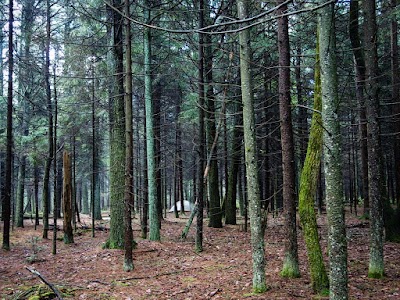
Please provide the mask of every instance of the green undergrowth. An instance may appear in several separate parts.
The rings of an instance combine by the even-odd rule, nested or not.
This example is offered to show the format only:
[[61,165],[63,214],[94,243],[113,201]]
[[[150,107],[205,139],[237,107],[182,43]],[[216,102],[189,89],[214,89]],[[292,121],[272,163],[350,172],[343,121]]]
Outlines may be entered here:
[[[43,284],[38,285],[21,287],[22,291],[12,298],[12,300],[20,300],[24,299],[31,300],[42,300],[57,299],[56,295],[48,286]],[[74,288],[61,286],[56,286],[62,295],[63,298],[74,297],[74,291],[78,290],[78,288]]]

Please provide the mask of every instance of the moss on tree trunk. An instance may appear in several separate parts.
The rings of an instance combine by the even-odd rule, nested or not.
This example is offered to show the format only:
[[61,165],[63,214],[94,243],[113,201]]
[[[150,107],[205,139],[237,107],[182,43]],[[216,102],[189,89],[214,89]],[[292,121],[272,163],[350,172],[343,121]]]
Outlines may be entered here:
[[300,182],[299,205],[299,210],[300,220],[303,227],[303,233],[306,245],[309,264],[312,287],[315,292],[320,292],[328,288],[328,279],[324,263],[319,239],[315,212],[314,207],[314,197],[316,193],[319,170],[321,161],[322,143],[322,117],[320,112],[322,108],[321,91],[318,45],[317,46],[317,56],[315,68],[314,108],[306,157],[302,171]]

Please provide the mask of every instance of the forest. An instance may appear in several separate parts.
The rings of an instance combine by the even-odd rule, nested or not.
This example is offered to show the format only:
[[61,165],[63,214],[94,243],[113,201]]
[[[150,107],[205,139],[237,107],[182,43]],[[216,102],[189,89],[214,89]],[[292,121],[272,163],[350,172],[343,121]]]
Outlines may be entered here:
[[279,0],[271,1],[249,0],[88,0],[0,0],[0,204],[1,208],[0,299],[353,299],[400,299],[400,82],[398,25],[400,13],[399,0]]

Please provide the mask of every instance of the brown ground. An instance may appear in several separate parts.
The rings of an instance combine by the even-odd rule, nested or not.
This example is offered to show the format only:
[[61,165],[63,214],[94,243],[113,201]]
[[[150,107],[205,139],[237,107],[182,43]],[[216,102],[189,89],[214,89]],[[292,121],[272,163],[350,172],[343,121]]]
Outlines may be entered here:
[[[103,250],[102,246],[108,235],[108,231],[96,231],[96,238],[91,238],[90,231],[78,230],[81,234],[75,236],[75,245],[64,245],[63,241],[58,241],[58,253],[54,257],[51,253],[51,240],[41,240],[41,225],[36,232],[30,220],[25,220],[25,229],[15,229],[12,233],[12,247],[10,252],[0,250],[0,299],[25,299],[17,296],[25,289],[41,283],[38,277],[28,271],[26,267],[35,268],[51,283],[73,289],[73,295],[65,298],[70,299],[327,299],[327,297],[313,295],[307,270],[307,259],[303,239],[299,238],[300,265],[302,277],[297,279],[284,279],[279,276],[283,257],[282,235],[283,229],[281,218],[269,218],[266,236],[267,283],[271,289],[263,295],[255,295],[251,293],[252,278],[249,233],[240,231],[239,226],[226,226],[222,229],[211,229],[205,226],[204,239],[204,252],[197,255],[194,251],[194,227],[192,226],[188,239],[183,242],[179,237],[187,218],[176,219],[170,214],[162,224],[162,242],[152,242],[140,239],[138,229],[134,232],[138,246],[134,253],[135,270],[129,273],[122,271],[123,255],[122,250]],[[400,299],[400,244],[385,243],[385,257],[386,277],[382,280],[370,279],[366,277],[368,266],[368,223],[349,215],[347,229],[349,253],[349,279],[350,299]],[[37,244],[39,250],[36,258],[42,261],[31,263],[27,262],[33,255],[32,237],[39,237]],[[325,215],[319,218],[324,252],[326,254],[326,234]],[[97,225],[108,226],[107,220]],[[86,224],[90,224],[89,218],[85,218]]]

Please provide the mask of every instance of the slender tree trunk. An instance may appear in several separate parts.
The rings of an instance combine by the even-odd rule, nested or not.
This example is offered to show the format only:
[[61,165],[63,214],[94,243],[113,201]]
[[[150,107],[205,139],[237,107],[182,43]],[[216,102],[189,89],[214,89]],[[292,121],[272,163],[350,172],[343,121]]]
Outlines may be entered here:
[[49,186],[51,165],[53,158],[53,107],[51,98],[50,81],[50,34],[51,30],[50,25],[50,4],[49,0],[47,0],[46,3],[47,10],[46,15],[46,34],[45,57],[45,64],[44,68],[45,82],[45,86],[47,103],[48,125],[48,156],[46,159],[43,182],[43,191],[42,195],[43,199],[43,238],[46,239],[48,238],[49,223],[50,197]]
[[[236,206],[238,179],[240,162],[242,153],[241,148],[243,137],[243,131],[238,127],[242,125],[242,117],[240,114],[236,114],[231,145],[231,163],[228,175],[227,195],[225,200],[226,204],[225,213],[225,223],[234,225],[236,222]],[[236,102],[235,106],[236,108],[234,113],[239,113],[241,110],[240,104]]]
[[[198,50],[199,54],[198,69],[198,98],[199,106],[198,110],[199,120],[198,143],[198,149],[199,157],[198,155],[197,174],[198,183],[197,198],[198,207],[197,216],[196,232],[195,245],[195,249],[198,253],[203,251],[203,224],[204,202],[204,177],[203,173],[205,156],[204,139],[204,99],[205,95],[204,90],[204,35],[201,33],[199,33],[199,39]],[[199,28],[204,28],[204,0],[199,0]]]
[[[283,201],[285,232],[285,255],[281,275],[284,277],[294,278],[300,276],[298,261],[296,218],[295,166],[293,134],[291,110],[291,104],[290,89],[291,85],[290,78],[290,53],[288,23],[288,16],[283,16],[278,19],[278,40],[279,62],[279,99],[282,158],[283,188]],[[278,15],[284,14],[287,9],[287,5],[282,5],[277,11]],[[283,4],[284,0],[277,0],[277,5]]]
[[330,270],[329,277],[330,299],[335,300],[341,300],[348,299],[347,258],[347,250],[346,229],[344,211],[343,190],[342,165],[341,140],[339,113],[339,105],[336,60],[335,22],[334,17],[334,5],[333,3],[324,7],[320,10],[319,21],[320,30],[319,41],[319,46],[321,73],[322,113],[323,122],[325,129],[323,137],[324,145],[324,162],[328,227],[328,242]]
[[101,137],[99,133],[99,121],[96,117],[96,100],[95,93],[96,89],[95,68],[95,62],[92,62],[92,76],[93,80],[92,85],[92,96],[91,94],[92,102],[92,193],[93,193],[91,201],[92,209],[92,214],[93,218],[92,223],[95,220],[102,220],[101,209],[101,202],[100,195],[101,197],[100,184],[100,153]]
[[[153,241],[160,241],[160,221],[157,206],[156,170],[155,158],[154,129],[154,118],[152,94],[151,57],[151,32],[149,28],[144,28],[144,57],[145,79],[145,99],[146,121],[146,141],[147,145],[148,183],[149,211],[149,221],[150,225],[149,238]],[[148,23],[150,20],[150,12],[149,8],[145,8],[145,17]]]
[[[125,19],[126,57],[126,72],[125,95],[125,114],[126,118],[125,127],[125,141],[126,145],[125,160],[125,196],[124,194],[125,210],[124,217],[125,227],[124,262],[123,267],[124,271],[131,271],[134,269],[132,252],[133,244],[132,220],[131,216],[133,205],[133,129],[132,100],[132,72],[131,49],[131,24],[129,19]],[[125,12],[126,16],[130,16],[130,0],[125,0]]]
[[349,34],[351,42],[355,64],[356,82],[356,95],[358,104],[359,116],[359,124],[360,154],[362,185],[362,194],[364,202],[364,215],[369,216],[368,170],[367,136],[367,130],[364,93],[365,83],[365,63],[360,41],[359,28],[359,3],[355,0],[350,0],[350,7]]
[[91,67],[92,79],[93,77],[92,84],[92,89],[91,94],[92,92],[91,115],[91,119],[92,139],[91,143],[92,149],[92,161],[91,184],[91,199],[90,204],[91,202],[91,217],[92,237],[95,238],[95,202],[96,184],[96,180],[98,169],[96,153],[96,137],[97,139],[96,130],[96,122],[95,99],[95,95],[94,78],[95,74],[94,69],[94,63],[93,61]]
[[38,195],[39,189],[39,171],[36,159],[34,161],[34,172],[33,170],[34,176],[34,191],[35,209],[35,231],[39,223],[39,199]]
[[[265,273],[265,257],[264,234],[261,222],[261,209],[259,184],[257,162],[257,146],[255,132],[255,122],[252,83],[251,71],[250,64],[251,60],[250,37],[250,33],[247,28],[239,33],[240,57],[240,65],[243,111],[243,119],[244,141],[246,167],[247,191],[249,202],[249,208],[251,236],[251,240],[253,267],[253,291],[257,293],[265,292],[267,289]],[[248,0],[237,0],[238,12],[238,17],[241,19],[247,18],[248,14],[247,10],[248,4]]]
[[[155,172],[156,180],[157,207],[157,211],[160,221],[163,219],[162,212],[162,188],[163,188],[161,172],[161,121],[160,117],[162,88],[160,81],[158,81],[155,86],[153,93],[153,102],[154,112],[153,116],[154,120],[154,141],[155,147],[155,164],[156,168]],[[161,222],[159,222],[160,228],[161,230]]]
[[[205,60],[204,65],[205,77],[207,85],[206,100],[206,105],[207,109],[206,114],[206,128],[207,132],[206,135],[208,155],[210,156],[208,159],[209,161],[207,181],[209,200],[209,222],[208,226],[214,228],[222,228],[222,214],[219,189],[218,162],[216,156],[217,150],[214,142],[216,134],[217,134],[215,121],[216,117],[215,98],[213,84],[213,65],[212,42],[211,35],[205,35]],[[208,7],[205,11],[209,11]]]
[[88,198],[88,185],[86,181],[84,179],[81,185],[81,190],[82,190],[81,194],[82,208],[82,212],[83,214],[87,214],[89,213]]
[[317,193],[318,182],[320,181],[321,166],[321,157],[323,142],[322,136],[323,136],[322,118],[321,114],[322,106],[321,83],[320,72],[319,51],[318,38],[317,36],[316,59],[314,81],[315,81],[314,92],[314,112],[313,112],[310,132],[306,156],[300,179],[299,204],[299,214],[301,223],[303,227],[303,233],[307,249],[307,253],[310,270],[310,274],[312,287],[315,292],[319,293],[328,288],[329,284],[322,253],[321,247],[319,241],[318,229],[314,207],[314,198]]
[[58,166],[62,164],[57,163],[57,130],[58,108],[58,103],[56,86],[55,73],[55,65],[54,67],[54,78],[53,82],[54,90],[54,123],[53,146],[53,155],[54,159],[53,166],[53,228],[52,251],[53,256],[56,254],[57,230],[57,219],[61,214],[59,211],[59,203],[58,198],[61,203],[61,194],[59,198],[58,190],[59,185],[58,180],[61,175]]
[[382,278],[384,273],[383,238],[383,208],[384,196],[382,166],[382,155],[380,141],[379,106],[378,89],[377,79],[378,75],[377,41],[376,8],[375,0],[363,0],[364,22],[364,40],[365,54],[366,76],[366,108],[367,124],[368,166],[369,188],[370,212],[371,221],[370,224],[370,252],[368,276],[374,278]]
[[[143,187],[142,208],[141,233],[141,238],[146,239],[147,238],[148,228],[149,203],[148,192],[148,178],[147,151],[147,147],[148,146],[144,145],[143,162],[143,166],[144,172],[142,184]],[[145,141],[144,143],[146,144],[147,137],[146,134],[146,128],[144,128],[144,133]],[[143,127],[146,127],[145,123]],[[146,123],[146,121],[143,122]]]
[[13,1],[11,0],[9,2],[9,37],[8,41],[9,45],[8,49],[9,53],[8,64],[8,84],[7,107],[7,133],[6,152],[5,177],[3,205],[2,209],[3,221],[3,241],[2,248],[5,250],[10,250],[10,228],[11,206],[11,197],[12,185],[11,181],[12,177],[12,154],[13,136],[12,127],[13,95],[13,70],[14,66],[13,51],[13,23],[14,19],[13,10]]

